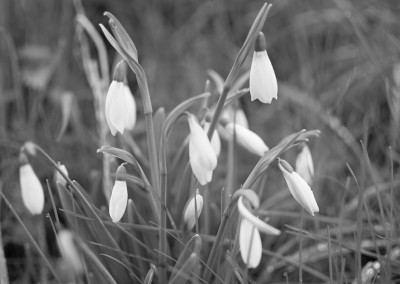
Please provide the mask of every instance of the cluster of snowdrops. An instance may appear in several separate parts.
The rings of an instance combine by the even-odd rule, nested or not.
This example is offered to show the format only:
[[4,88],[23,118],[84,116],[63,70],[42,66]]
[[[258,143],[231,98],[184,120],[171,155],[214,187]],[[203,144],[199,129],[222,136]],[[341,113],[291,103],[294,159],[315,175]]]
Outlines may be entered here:
[[[191,170],[196,180],[196,190],[186,204],[182,218],[188,231],[194,230],[203,207],[203,197],[200,189],[212,181],[213,173],[218,164],[218,157],[221,151],[220,135],[226,139],[235,142],[253,154],[262,157],[268,153],[269,149],[260,136],[250,130],[243,110],[225,104],[228,95],[234,96],[230,91],[230,85],[235,79],[247,55],[253,53],[251,68],[249,78],[249,91],[252,101],[257,100],[269,104],[278,97],[278,83],[272,65],[266,50],[266,40],[264,34],[260,31],[266,18],[267,10],[264,6],[256,19],[227,79],[220,87],[220,97],[215,106],[207,107],[207,96],[201,97],[207,111],[200,115],[187,112],[185,107],[180,108],[178,113],[173,114],[175,120],[186,116],[189,132],[188,144],[189,160]],[[101,27],[107,38],[123,59],[116,65],[113,79],[105,99],[105,118],[112,135],[120,135],[134,128],[136,121],[136,102],[126,82],[126,66],[130,67],[137,77],[139,88],[143,99],[147,130],[151,131],[152,113],[146,78],[143,70],[139,63],[136,47],[114,15],[108,14],[113,35],[102,26]],[[260,232],[270,235],[279,235],[281,232],[256,216],[256,212],[260,204],[259,197],[249,187],[237,199],[237,206],[240,220],[239,227],[239,247],[241,258],[248,268],[256,268],[260,263],[262,256],[262,245]],[[278,164],[292,196],[309,214],[314,215],[319,209],[311,187],[314,171],[311,154],[308,146],[304,143],[296,161],[295,171],[284,159],[277,158]],[[27,153],[34,154],[36,150],[30,143],[26,143],[20,154],[20,184],[23,202],[30,213],[36,215],[42,213],[45,200],[42,185],[28,161]],[[124,163],[117,168],[116,178],[109,201],[109,215],[114,223],[120,222],[125,213],[128,202],[128,192],[126,178],[127,172]],[[82,273],[81,259],[78,252],[74,246],[72,234],[66,229],[58,233],[58,243],[63,257],[69,261],[77,273]],[[166,162],[156,157],[156,152],[151,144],[153,137],[148,132],[150,169],[162,174],[162,168]],[[165,201],[164,185],[162,179],[156,178],[155,173],[151,173],[153,189],[160,194],[159,199]],[[65,185],[68,172],[64,165],[59,165],[56,180]],[[166,226],[166,221],[161,219],[161,226]],[[161,156],[166,154],[159,150]]]

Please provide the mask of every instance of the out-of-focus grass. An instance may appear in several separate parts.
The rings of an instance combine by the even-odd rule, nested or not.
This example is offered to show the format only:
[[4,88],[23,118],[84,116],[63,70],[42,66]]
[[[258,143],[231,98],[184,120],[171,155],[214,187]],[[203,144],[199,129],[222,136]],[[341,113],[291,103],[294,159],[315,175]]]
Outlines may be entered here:
[[[393,98],[394,81],[391,70],[399,60],[400,32],[398,14],[400,7],[396,1],[275,1],[264,29],[267,39],[268,51],[278,79],[279,97],[270,105],[262,105],[246,97],[241,100],[250,122],[250,128],[260,134],[271,147],[286,135],[304,128],[322,130],[322,136],[310,142],[316,168],[316,179],[313,187],[323,216],[337,218],[328,221],[332,238],[347,244],[355,242],[355,221],[364,221],[363,240],[372,240],[371,225],[387,226],[389,219],[381,220],[373,180],[380,190],[386,217],[392,200],[398,217],[398,190],[399,178],[396,172],[400,159],[397,121],[400,114],[389,110],[397,103]],[[87,188],[98,191],[100,172],[95,123],[92,96],[83,73],[76,39],[73,35],[73,9],[69,2],[25,1],[3,0],[0,5],[0,24],[15,48],[2,35],[0,45],[0,176],[5,194],[13,200],[18,212],[24,217],[17,182],[17,156],[19,148],[26,139],[36,141],[56,159],[64,162],[72,176]],[[101,14],[107,10],[118,16],[134,40],[147,75],[155,109],[163,105],[168,110],[184,99],[202,92],[207,75],[205,70],[212,68],[225,77],[256,13],[262,2],[258,1],[95,1],[83,2],[89,17],[94,24],[107,21]],[[299,227],[300,221],[299,214],[286,216],[282,211],[300,213],[300,207],[291,199],[277,167],[270,169],[264,191],[265,209],[274,211],[280,218],[273,218],[273,224],[279,227],[288,224]],[[2,207],[1,220],[11,280],[30,265],[12,265],[29,259],[27,253],[18,254],[13,247],[23,248],[26,239],[8,212]],[[61,120],[59,98],[60,90],[69,90],[75,93],[79,111],[59,143],[55,142]],[[268,255],[264,260],[269,270],[252,272],[259,280],[283,281],[282,272],[289,271],[289,279],[297,279],[297,269]],[[264,237],[264,247],[298,262],[298,237],[286,233],[277,242]],[[328,258],[325,254],[319,262],[307,259],[317,255],[318,243],[304,235],[302,259],[310,266],[327,276]],[[258,160],[239,148],[239,181],[243,181]],[[345,261],[344,276],[350,283],[357,273],[354,253],[342,253]],[[326,237],[326,222],[317,218],[313,221],[305,218],[305,228]],[[367,221],[367,215],[356,216],[359,191],[366,193],[371,192],[366,202],[371,221]],[[41,179],[52,177],[52,170],[38,161],[34,167]],[[139,125],[134,134],[140,147],[145,147],[143,128]],[[390,159],[394,160],[394,196],[390,195]],[[360,144],[361,139],[365,145],[372,165],[372,174],[369,169]],[[171,148],[178,148],[178,143],[187,131],[176,134],[176,141],[171,143]],[[336,276],[341,275],[341,262],[334,256]],[[294,162],[296,151],[290,151],[284,159]],[[360,186],[359,190],[346,164],[352,168]],[[222,173],[216,175],[215,187],[222,185]],[[314,279],[304,271],[304,282]],[[135,90],[135,80],[130,75],[131,87]],[[385,246],[379,246],[380,253],[384,256]],[[392,146],[393,156],[389,155],[388,146]],[[271,198],[276,198],[279,202],[267,202]],[[14,52],[17,60],[13,66]],[[379,229],[375,234],[384,235]],[[374,244],[369,250],[377,250]],[[29,225],[29,218],[23,218]]]

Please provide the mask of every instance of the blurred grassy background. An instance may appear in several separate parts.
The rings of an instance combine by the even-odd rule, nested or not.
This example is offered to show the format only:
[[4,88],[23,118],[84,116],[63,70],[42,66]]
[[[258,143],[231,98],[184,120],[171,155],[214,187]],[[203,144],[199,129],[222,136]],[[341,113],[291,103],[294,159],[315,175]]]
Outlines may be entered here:
[[[399,107],[400,73],[394,79],[393,68],[399,63],[400,43],[399,1],[389,0],[380,1],[312,0],[300,1],[281,0],[272,2],[273,6],[263,30],[267,39],[268,51],[278,79],[279,98],[269,106],[250,101],[250,97],[243,98],[241,102],[250,122],[250,128],[261,135],[269,146],[274,146],[286,135],[304,128],[322,130],[322,136],[310,143],[316,167],[316,179],[314,187],[322,215],[338,217],[341,204],[347,204],[358,195],[354,180],[346,186],[346,180],[350,173],[345,162],[351,166],[362,188],[366,189],[373,184],[364,162],[359,141],[363,140],[373,166],[374,176],[379,186],[390,181],[390,158],[388,146],[392,146],[394,163],[395,184],[399,184],[396,172],[399,162]],[[20,213],[25,214],[19,201],[17,153],[23,142],[33,140],[43,147],[49,154],[66,165],[72,177],[88,188],[98,192],[98,178],[101,174],[100,156],[96,154],[98,144],[92,94],[83,72],[78,43],[74,33],[74,9],[70,1],[23,0],[0,0],[0,13],[1,38],[0,43],[0,179],[5,193],[10,197]],[[255,16],[263,2],[234,0],[216,1],[173,0],[157,1],[126,1],[86,0],[83,4],[88,17],[97,28],[99,23],[106,23],[103,11],[109,11],[118,17],[133,39],[139,52],[139,59],[147,74],[154,109],[164,106],[167,111],[186,98],[203,92],[208,69],[213,69],[222,75],[226,76]],[[56,142],[62,118],[61,114],[60,93],[71,90],[77,99],[77,105],[70,124],[60,142]],[[15,247],[23,248],[24,237],[4,208],[1,217],[6,248],[16,254]],[[265,193],[266,197],[287,189],[276,167],[270,170]],[[239,181],[244,179],[258,159],[240,150],[241,169]],[[286,199],[268,209],[299,211],[293,200]],[[51,178],[52,170],[38,161],[33,161],[35,170],[41,178]],[[130,84],[138,103],[138,120],[143,112],[133,76],[129,75]],[[140,146],[144,137],[140,129],[133,131]],[[299,219],[283,218],[274,223],[298,223]],[[293,164],[296,152],[292,151],[285,158]],[[372,212],[378,212],[376,202],[374,198],[370,202]],[[115,52],[107,45],[111,62]],[[350,220],[356,208],[347,211]],[[250,57],[245,67],[250,68]]]

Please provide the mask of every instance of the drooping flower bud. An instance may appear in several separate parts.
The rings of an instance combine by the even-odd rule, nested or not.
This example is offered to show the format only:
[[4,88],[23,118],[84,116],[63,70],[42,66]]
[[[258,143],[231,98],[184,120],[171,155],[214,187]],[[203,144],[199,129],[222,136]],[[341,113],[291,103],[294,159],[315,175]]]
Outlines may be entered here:
[[239,242],[241,258],[248,268],[256,268],[260,264],[262,256],[262,244],[260,234],[258,229],[249,221],[243,217],[240,223],[239,234]]
[[113,136],[115,136],[117,132],[123,133],[125,129],[129,130],[133,128],[136,122],[136,104],[131,92],[128,86],[124,83],[125,69],[126,62],[122,61],[117,64],[115,69],[114,76],[113,80],[109,88],[106,99],[105,106],[105,110],[106,120]]
[[298,155],[296,159],[296,171],[310,186],[312,185],[312,181],[314,174],[314,167],[312,158],[311,153],[308,146],[305,143],[301,151]]
[[37,215],[42,213],[44,205],[44,194],[42,186],[39,180],[28,161],[27,156],[21,151],[19,158],[20,167],[19,170],[19,175],[22,199],[25,206],[29,211],[33,215]]
[[263,156],[269,149],[268,147],[261,138],[261,137],[252,131],[239,125],[235,125],[232,123],[228,123],[225,127],[225,128],[232,136],[234,132],[234,128],[235,128],[236,136],[236,141],[243,147],[250,152],[259,156]]
[[117,170],[116,175],[116,180],[112,191],[110,200],[109,205],[109,213],[111,218],[114,223],[120,221],[124,214],[126,209],[128,200],[128,196],[126,178],[126,170],[124,166],[120,165]]
[[319,208],[317,204],[313,193],[310,187],[304,179],[297,173],[293,169],[285,160],[279,159],[279,164],[278,162],[279,167],[282,172],[291,193],[295,199],[310,215],[314,216],[314,212],[319,212]]
[[[258,218],[248,209],[244,203],[244,197],[240,196],[237,204],[239,213],[242,218],[240,224],[239,233],[239,237],[240,251],[243,262],[247,265],[248,268],[256,268],[259,264],[261,260],[262,254],[262,245],[260,235],[260,231],[266,234],[271,235],[279,235],[281,231],[271,226]],[[253,206],[259,206],[259,202],[257,198],[256,202],[252,202]]]
[[[214,150],[217,157],[219,156],[221,149],[221,143],[219,135],[217,131],[214,131],[211,141],[211,144]],[[210,126],[210,123],[205,121],[204,128],[205,133],[209,133],[208,132]]]
[[60,252],[62,257],[68,268],[72,271],[75,276],[79,276],[84,272],[84,268],[81,256],[76,246],[73,234],[68,230],[61,230],[57,235],[57,241]]
[[198,219],[202,211],[203,205],[203,198],[199,193],[198,189],[197,188],[195,197],[193,196],[190,200],[185,207],[183,219],[184,219],[185,226],[188,230],[192,230],[196,223],[196,209],[197,211],[197,217]]
[[249,84],[250,88],[251,100],[259,99],[262,103],[271,103],[273,98],[277,99],[277,95],[278,89],[276,76],[270,60],[267,53],[266,48],[266,43],[264,34],[261,31],[255,43],[255,49],[251,66]]
[[191,167],[194,174],[197,179],[201,185],[204,185],[211,181],[212,177],[212,173],[217,165],[217,157],[208,138],[206,133],[203,129],[199,124],[194,116],[190,114],[188,117],[188,122],[190,130],[189,145],[189,158]]
[[[61,184],[65,187],[67,183],[67,182],[63,176],[56,170],[55,169],[54,175],[54,179],[55,183],[59,182]],[[66,176],[68,176],[68,172],[65,166],[59,162],[58,161],[58,165],[59,167]]]

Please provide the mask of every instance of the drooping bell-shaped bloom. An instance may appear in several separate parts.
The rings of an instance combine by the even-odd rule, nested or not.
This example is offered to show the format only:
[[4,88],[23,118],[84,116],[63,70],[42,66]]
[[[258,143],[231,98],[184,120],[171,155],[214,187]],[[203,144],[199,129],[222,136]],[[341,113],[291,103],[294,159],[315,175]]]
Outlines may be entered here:
[[256,268],[259,264],[261,260],[262,254],[262,245],[260,235],[260,231],[266,234],[271,235],[279,235],[280,231],[261,220],[251,213],[249,209],[245,206],[243,200],[243,195],[238,200],[238,209],[239,213],[242,218],[240,223],[239,234],[239,239],[240,251],[243,262],[247,265],[248,268]]
[[298,155],[296,159],[296,171],[310,186],[312,185],[312,181],[314,174],[314,167],[312,158],[311,153],[309,148],[305,143],[301,151]]
[[[64,186],[66,186],[67,182],[63,176],[56,170],[55,169],[54,178],[55,183],[59,182],[61,184]],[[65,166],[59,162],[58,161],[58,165],[62,172],[67,176],[68,176],[68,172]]]
[[240,223],[239,234],[239,242],[241,258],[248,268],[256,268],[260,263],[262,256],[262,244],[260,234],[258,229],[251,222],[244,218],[243,217]]
[[[212,137],[211,142],[211,144],[214,150],[217,157],[219,156],[221,149],[221,144],[219,135],[217,131],[215,130]],[[205,133],[209,133],[208,132],[210,126],[210,123],[205,121],[204,128]]]
[[314,212],[319,212],[319,208],[315,199],[313,192],[310,187],[304,179],[296,172],[293,169],[285,160],[279,159],[279,164],[278,162],[279,167],[282,172],[291,193],[295,199],[310,215],[314,216]]
[[19,175],[22,199],[25,206],[29,211],[33,215],[37,215],[42,213],[44,205],[44,194],[42,185],[38,178],[34,172],[33,169],[29,163],[27,158],[25,154],[21,152],[20,154],[19,161],[20,162]]
[[75,242],[74,237],[71,231],[63,229],[57,235],[57,241],[60,252],[63,259],[68,267],[72,271],[75,276],[81,275],[84,271],[84,267],[83,265],[81,256]]
[[116,135],[117,131],[122,135],[125,129],[132,130],[136,122],[136,104],[133,96],[128,86],[124,82],[124,61],[117,64],[115,69],[114,78],[109,88],[106,99],[105,106],[105,114],[107,123],[111,131],[112,135]]
[[120,221],[124,214],[127,206],[128,198],[127,185],[125,175],[126,177],[126,170],[124,166],[120,165],[117,170],[116,175],[116,180],[112,191],[110,200],[109,205],[109,213],[111,218],[114,223]]
[[184,219],[185,226],[188,230],[192,230],[196,223],[196,209],[197,211],[197,217],[198,219],[202,211],[203,205],[203,197],[200,195],[198,190],[196,190],[196,195],[192,197],[185,207],[183,219]]
[[203,129],[199,124],[196,119],[193,115],[189,114],[188,118],[188,122],[190,130],[189,143],[189,157],[190,163],[193,173],[201,185],[204,185],[211,181],[212,177],[212,171],[216,168],[217,164],[217,158],[216,154],[206,133]]
[[225,127],[225,128],[230,135],[233,135],[234,131],[234,126],[235,128],[236,136],[236,140],[239,144],[250,152],[259,156],[263,156],[269,149],[268,147],[261,138],[261,137],[252,131],[239,125],[231,123],[228,123]]
[[277,95],[278,89],[277,81],[273,67],[267,53],[266,48],[266,43],[264,34],[261,31],[255,43],[255,49],[251,66],[249,83],[250,89],[251,99],[252,101],[258,99],[264,103],[271,103],[273,98],[277,99]]

